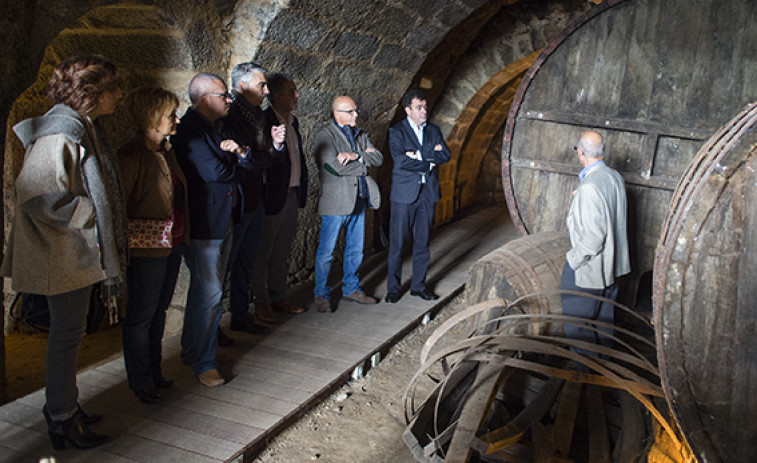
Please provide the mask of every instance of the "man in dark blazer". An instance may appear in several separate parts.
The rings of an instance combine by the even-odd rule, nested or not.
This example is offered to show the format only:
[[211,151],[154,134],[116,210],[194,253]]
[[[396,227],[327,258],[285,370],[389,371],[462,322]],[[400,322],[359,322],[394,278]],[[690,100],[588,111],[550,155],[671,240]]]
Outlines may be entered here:
[[393,163],[390,199],[391,203],[387,273],[387,288],[386,303],[398,302],[401,287],[402,259],[401,253],[406,239],[412,229],[413,240],[411,294],[426,300],[438,299],[437,295],[426,288],[425,280],[430,258],[428,243],[433,217],[435,204],[440,198],[440,189],[438,177],[438,166],[449,161],[451,155],[438,127],[427,122],[427,104],[425,95],[419,90],[411,90],[404,95],[402,103],[408,117],[389,129],[389,142]]
[[[223,130],[225,135],[249,147],[252,167],[246,174],[240,183],[244,197],[244,204],[241,222],[234,224],[233,242],[229,265],[230,269],[230,310],[231,314],[230,327],[232,331],[242,331],[254,334],[262,334],[268,332],[269,328],[255,323],[249,313],[252,273],[262,237],[265,218],[263,171],[272,166],[275,158],[279,158],[286,154],[284,150],[285,127],[281,125],[272,127],[265,133],[265,119],[260,105],[269,93],[265,69],[251,62],[244,62],[235,66],[231,73],[233,101],[228,114],[223,121]],[[223,338],[231,339],[219,332],[219,344]]]
[[286,125],[285,152],[265,173],[265,199],[266,215],[262,242],[253,271],[252,289],[255,302],[255,315],[259,320],[275,324],[278,320],[274,310],[289,313],[300,313],[306,310],[292,304],[287,298],[288,259],[297,228],[298,216],[298,209],[304,207],[306,202],[308,177],[297,118],[292,114],[297,108],[299,96],[296,86],[291,77],[280,73],[267,75],[270,106],[264,111],[266,123],[266,134],[273,126]]
[[191,274],[186,306],[181,344],[183,362],[191,365],[194,373],[203,385],[213,387],[222,385],[225,381],[218,373],[216,360],[217,331],[222,311],[223,280],[232,243],[233,214],[242,210],[243,197],[238,183],[250,165],[249,149],[221,136],[218,121],[227,114],[232,100],[222,79],[216,75],[201,72],[190,81],[189,94],[192,105],[183,117],[176,134],[171,138],[178,160],[187,180],[190,224],[190,241],[185,258]]

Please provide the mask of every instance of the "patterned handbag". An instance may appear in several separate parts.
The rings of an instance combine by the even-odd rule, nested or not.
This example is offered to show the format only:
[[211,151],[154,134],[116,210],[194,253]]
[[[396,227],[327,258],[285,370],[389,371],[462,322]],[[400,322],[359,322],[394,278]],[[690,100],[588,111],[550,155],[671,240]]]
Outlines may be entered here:
[[172,236],[173,220],[169,219],[132,219],[128,221],[129,244],[129,248],[172,248]]

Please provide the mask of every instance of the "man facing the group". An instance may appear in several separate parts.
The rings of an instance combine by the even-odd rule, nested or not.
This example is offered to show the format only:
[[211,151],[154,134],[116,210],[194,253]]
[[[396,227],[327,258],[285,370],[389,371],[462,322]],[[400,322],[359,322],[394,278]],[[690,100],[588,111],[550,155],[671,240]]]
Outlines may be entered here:
[[[585,131],[574,148],[582,168],[579,174],[580,183],[573,196],[566,223],[570,238],[571,248],[567,253],[561,280],[561,289],[582,292],[616,301],[618,293],[618,278],[631,272],[626,222],[627,208],[625,186],[621,175],[604,163],[604,139],[597,131]],[[614,304],[574,294],[561,294],[563,314],[612,325],[614,321]],[[592,327],[590,322],[586,324],[565,323],[565,333],[568,338],[598,344],[611,345],[612,328],[606,326]]]

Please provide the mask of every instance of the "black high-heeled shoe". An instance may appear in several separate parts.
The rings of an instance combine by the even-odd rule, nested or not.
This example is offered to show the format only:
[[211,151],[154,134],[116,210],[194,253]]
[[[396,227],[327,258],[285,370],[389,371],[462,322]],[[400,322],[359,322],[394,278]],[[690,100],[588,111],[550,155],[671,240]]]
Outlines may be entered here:
[[108,440],[107,436],[97,434],[88,428],[81,413],[77,412],[74,416],[66,420],[60,421],[50,421],[48,425],[48,434],[55,450],[64,450],[66,441],[78,449],[88,449],[100,445]]
[[[96,423],[103,419],[103,415],[97,414],[89,414],[85,413],[79,404],[78,407],[78,413],[82,415],[82,419],[84,423],[88,425]],[[47,405],[44,405],[42,410],[48,427],[49,427],[52,421],[47,408]]]

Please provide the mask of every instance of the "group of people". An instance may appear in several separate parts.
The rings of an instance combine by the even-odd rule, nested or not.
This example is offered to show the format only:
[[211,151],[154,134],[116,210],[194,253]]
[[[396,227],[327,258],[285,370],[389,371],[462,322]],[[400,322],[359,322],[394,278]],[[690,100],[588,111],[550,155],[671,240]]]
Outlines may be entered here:
[[[297,227],[298,209],[306,205],[308,177],[298,120],[294,115],[300,94],[291,76],[269,72],[250,61],[233,67],[230,92],[221,76],[200,72],[189,83],[190,108],[178,118],[179,98],[169,91],[158,87],[141,87],[128,94],[123,102],[137,130],[135,136],[114,153],[98,118],[113,112],[123,95],[114,64],[97,55],[68,58],[55,67],[46,93],[55,105],[45,115],[23,121],[13,128],[26,149],[23,165],[15,184],[17,206],[2,271],[17,292],[46,295],[51,315],[46,360],[46,404],[43,411],[54,448],[62,450],[67,442],[79,448],[95,447],[107,439],[88,428],[103,417],[85,413],[77,403],[76,362],[94,284],[103,284],[106,294],[119,294],[124,285],[128,288],[128,305],[123,324],[124,355],[129,387],[143,403],[158,403],[162,397],[159,390],[173,385],[161,371],[161,347],[166,311],[171,302],[182,256],[191,272],[181,340],[181,357],[204,386],[215,387],[225,383],[217,368],[217,346],[234,343],[219,327],[225,282],[230,279],[230,330],[262,335],[270,328],[257,323],[249,311],[253,301],[258,321],[277,323],[276,312],[299,313],[306,311],[287,300],[287,260]],[[381,195],[368,170],[383,164],[383,156],[357,124],[359,110],[353,98],[343,95],[333,99],[331,121],[315,136],[314,153],[319,167],[321,232],[315,259],[314,305],[319,312],[332,312],[331,289],[327,284],[335,246],[341,229],[346,229],[342,285],[343,300],[364,304],[378,303],[361,288],[358,270],[362,262],[366,209],[380,207]],[[420,90],[410,90],[401,100],[407,117],[389,130],[389,148],[393,158],[386,303],[396,303],[401,296],[402,248],[412,234],[412,275],[410,294],[428,301],[439,297],[425,286],[430,257],[428,244],[435,203],[441,198],[437,167],[451,158],[439,128],[427,122],[427,99]],[[567,220],[573,246],[568,255],[562,284],[582,288],[596,288],[597,294],[613,299],[618,294],[615,278],[629,272],[625,219],[625,193],[621,177],[602,163],[603,140],[597,132],[586,132],[576,148],[584,170]],[[564,299],[564,305],[580,316],[611,321],[612,309]],[[267,96],[270,104],[264,112],[260,106]]]
[[[88,428],[103,417],[85,413],[78,404],[76,361],[94,286],[102,284],[106,304],[114,304],[117,295],[128,295],[123,328],[124,357],[129,387],[142,402],[152,404],[162,400],[160,389],[172,387],[161,371],[161,345],[165,322],[183,256],[190,272],[180,356],[204,386],[215,387],[225,383],[217,369],[217,346],[235,342],[220,329],[224,285],[230,288],[230,329],[260,335],[270,328],[256,322],[277,323],[276,312],[299,313],[306,311],[287,300],[288,258],[297,227],[298,211],[306,203],[308,175],[296,111],[300,94],[291,76],[269,72],[252,62],[240,63],[231,72],[231,92],[218,74],[198,73],[189,84],[190,107],[180,119],[178,96],[161,87],[140,87],[127,94],[123,103],[137,130],[133,138],[114,151],[98,117],[113,113],[123,95],[115,66],[100,55],[70,57],[55,67],[46,92],[55,105],[45,115],[20,122],[13,128],[26,150],[23,165],[15,184],[17,207],[2,269],[15,291],[46,296],[51,317],[46,358],[46,404],[43,410],[53,447],[93,448],[107,439]],[[315,153],[320,168],[321,192],[318,211],[323,220],[316,260],[315,307],[322,312],[332,312],[327,282],[333,253],[341,227],[348,229],[344,268],[344,299],[361,303],[378,303],[361,289],[357,271],[362,261],[366,209],[380,207],[380,190],[366,169],[382,165],[383,157],[357,125],[358,109],[352,97],[340,96],[333,101],[331,122],[316,136]],[[412,229],[414,243],[412,294],[429,300],[437,297],[425,287],[429,231],[439,190],[436,167],[451,157],[437,127],[426,122],[426,98],[415,90],[402,100],[409,118],[391,129],[390,138],[394,166],[388,302],[398,301],[401,275],[400,250]],[[270,105],[264,112],[261,105],[267,96]],[[249,313],[253,301],[255,318]]]

